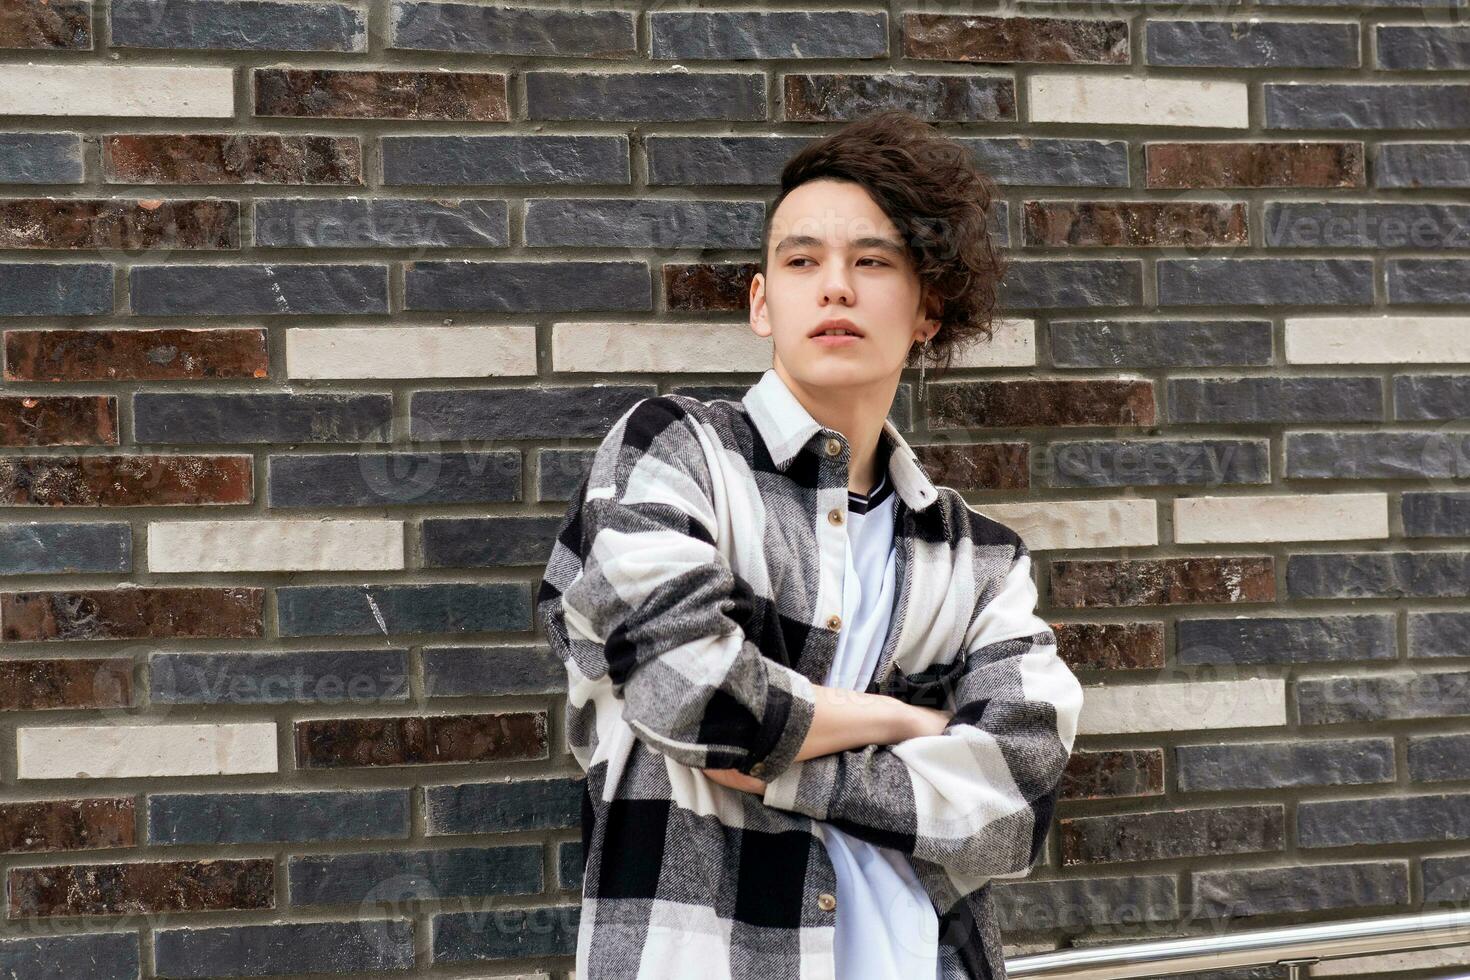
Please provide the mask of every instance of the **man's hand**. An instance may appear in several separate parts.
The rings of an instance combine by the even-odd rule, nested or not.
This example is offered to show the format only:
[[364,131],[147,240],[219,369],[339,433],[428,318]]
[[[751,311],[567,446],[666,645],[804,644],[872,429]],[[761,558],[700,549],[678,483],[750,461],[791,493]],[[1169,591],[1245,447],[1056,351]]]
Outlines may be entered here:
[[736,769],[731,768],[723,769],[714,769],[706,768],[701,771],[713,781],[730,788],[763,796],[766,788],[766,781],[743,773]]

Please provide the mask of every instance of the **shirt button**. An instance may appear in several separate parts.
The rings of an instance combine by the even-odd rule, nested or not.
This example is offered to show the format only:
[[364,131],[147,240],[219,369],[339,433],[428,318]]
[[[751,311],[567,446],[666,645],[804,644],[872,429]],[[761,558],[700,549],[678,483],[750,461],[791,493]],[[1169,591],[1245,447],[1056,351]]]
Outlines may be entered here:
[[835,456],[839,455],[842,449],[842,445],[841,441],[834,437],[828,439],[825,445],[825,451],[830,456]]
[[831,911],[835,909],[836,905],[836,900],[835,896],[829,893],[822,893],[818,896],[817,903],[822,910],[827,911]]
[[839,615],[831,615],[827,621],[827,627],[832,630],[837,630],[841,628],[842,621]]
[[834,509],[828,512],[828,521],[834,525],[840,525],[844,522],[844,517],[840,509]]
[[765,762],[755,762],[750,769],[750,775],[757,778],[763,778],[766,770]]

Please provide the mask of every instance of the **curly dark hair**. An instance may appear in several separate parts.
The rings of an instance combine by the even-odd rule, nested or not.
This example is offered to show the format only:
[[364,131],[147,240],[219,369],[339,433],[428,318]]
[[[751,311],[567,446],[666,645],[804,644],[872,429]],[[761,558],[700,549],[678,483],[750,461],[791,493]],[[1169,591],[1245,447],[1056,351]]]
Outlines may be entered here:
[[[783,167],[779,194],[767,209],[761,239],[760,272],[766,274],[771,224],[778,205],[793,189],[809,181],[824,178],[851,181],[864,187],[901,233],[926,295],[938,299],[940,325],[931,340],[929,365],[943,375],[959,350],[982,338],[990,340],[1004,265],[989,233],[987,217],[995,190],[993,180],[977,167],[969,150],[908,110],[890,109],[870,114],[802,148]],[[905,365],[917,367],[923,350],[914,344]]]

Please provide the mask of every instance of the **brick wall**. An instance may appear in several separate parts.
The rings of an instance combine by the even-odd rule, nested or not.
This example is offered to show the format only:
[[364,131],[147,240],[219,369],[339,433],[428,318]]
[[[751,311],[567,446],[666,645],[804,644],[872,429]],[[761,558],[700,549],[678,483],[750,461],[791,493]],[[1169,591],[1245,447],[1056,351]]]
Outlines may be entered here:
[[[1001,895],[1012,950],[1429,907],[1470,898],[1470,486],[1470,25],[1454,1],[861,5],[813,11],[247,0],[8,0],[0,8],[0,309],[5,373],[0,403],[0,873],[0,977],[83,980],[259,974],[565,975],[576,940],[580,771],[565,749],[561,668],[533,631],[531,600],[553,531],[592,447],[624,408],[657,391],[737,397],[770,362],[741,308],[778,167],[805,140],[882,106],[911,108],[965,141],[1002,189],[994,223],[1011,260],[998,336],[921,397],[907,381],[893,410],[936,478],[1024,533],[1038,559],[1043,609],[1090,691],[1046,865]],[[1363,960],[1337,970],[1382,975],[1389,967]],[[1452,961],[1426,953],[1396,969]]]

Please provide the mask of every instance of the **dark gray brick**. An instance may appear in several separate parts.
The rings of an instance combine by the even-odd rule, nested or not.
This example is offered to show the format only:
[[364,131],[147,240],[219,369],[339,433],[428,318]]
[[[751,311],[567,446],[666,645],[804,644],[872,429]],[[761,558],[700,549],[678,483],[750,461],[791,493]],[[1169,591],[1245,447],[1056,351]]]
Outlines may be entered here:
[[526,202],[524,238],[528,246],[625,247],[729,249],[759,249],[765,208],[763,202],[662,200],[642,198],[617,199],[536,198]]
[[1355,676],[1299,678],[1296,682],[1296,695],[1301,723],[1305,725],[1394,720],[1456,717],[1470,714],[1470,671],[1448,671]]
[[556,386],[536,388],[445,389],[414,392],[410,403],[411,429],[414,439],[506,439],[603,437],[620,415],[644,398],[658,394],[654,385],[611,385],[591,386]]
[[1362,615],[1182,619],[1177,624],[1176,661],[1185,664],[1304,663],[1370,660],[1394,660],[1397,656],[1395,616],[1388,614],[1366,614]]
[[481,452],[427,452],[307,454],[271,455],[268,467],[268,501],[270,507],[374,506],[512,502],[521,500],[522,452],[513,449]]
[[887,73],[793,73],[783,76],[783,119],[788,122],[829,122],[854,121],[882,110],[899,109],[936,123],[1016,120],[1016,98],[1014,81],[1011,77],[969,74]]
[[999,927],[1002,931],[1045,932],[1060,929],[1071,931],[1110,925],[1135,925],[1148,922],[1172,923],[1178,920],[1180,912],[1177,878],[1174,874],[1136,874],[1125,876],[1095,876],[1029,881],[997,881],[993,890]]
[[650,135],[644,142],[648,162],[649,184],[654,185],[768,185],[778,183],[780,172],[788,158],[818,137],[784,136],[694,136]]
[[1467,417],[1467,408],[1470,404],[1470,374],[1450,375],[1426,375],[1412,374],[1396,376],[1393,380],[1394,412],[1397,419],[1421,421],[1434,420],[1459,420]]
[[1390,259],[1385,263],[1387,294],[1389,303],[1462,304],[1470,303],[1470,259]]
[[0,316],[46,316],[91,315],[113,312],[114,303],[113,266],[105,263],[13,263],[0,263]]
[[131,526],[125,522],[49,522],[0,523],[0,574],[71,574],[91,572],[131,572],[133,565]]
[[1425,908],[1439,910],[1443,905],[1452,903],[1461,908],[1470,897],[1470,855],[1452,855],[1443,857],[1426,857],[1421,860]]
[[84,181],[81,137],[73,133],[45,133],[11,132],[0,134],[0,183],[15,184],[78,184]]
[[574,905],[540,906],[525,909],[501,908],[485,911],[436,913],[432,916],[433,956],[435,964],[534,957],[574,955],[576,951],[581,907]]
[[1285,448],[1287,477],[1300,479],[1381,478],[1405,479],[1459,477],[1470,476],[1470,436],[1447,432],[1287,432]]
[[543,848],[539,843],[507,846],[430,849],[290,857],[287,869],[290,901],[294,905],[423,901],[437,899],[538,893],[544,887]]
[[333,841],[337,840],[406,839],[411,831],[411,792],[410,788],[370,790],[149,794],[147,803],[148,841],[160,844],[230,844]]
[[150,658],[150,693],[154,703],[269,704],[292,703],[351,703],[407,700],[408,694],[408,651],[404,648],[261,653],[153,653]]
[[1265,217],[1266,245],[1279,248],[1450,249],[1470,249],[1470,206],[1428,203],[1320,202],[1278,201],[1267,203]]
[[537,499],[544,501],[569,501],[577,486],[589,469],[595,454],[595,449],[540,449],[537,454]]
[[1470,735],[1462,734],[1409,737],[1408,742],[1408,766],[1411,779],[1415,782],[1425,782],[1470,779]]
[[823,10],[815,11],[732,11],[710,12],[656,11],[649,13],[651,59],[713,59],[726,60],[824,58],[877,58],[888,54],[888,20],[885,12]]
[[1406,536],[1470,537],[1470,492],[1405,492],[1402,497],[1401,503],[1404,532]]
[[1159,304],[1164,305],[1321,305],[1333,304],[1370,305],[1373,300],[1373,261],[1365,259],[1264,259],[1211,258],[1207,259],[1160,259],[1157,264]]
[[1342,422],[1382,421],[1384,397],[1382,379],[1375,377],[1269,377],[1189,378],[1170,379],[1166,384],[1166,399],[1170,420],[1176,423]]
[[1394,781],[1395,775],[1394,739],[1390,738],[1346,739],[1187,745],[1175,747],[1175,765],[1180,791],[1189,792],[1368,784]]
[[212,928],[158,929],[154,933],[156,975],[163,978],[201,978],[312,973],[344,973],[408,969],[414,965],[412,922],[404,919],[221,926]]
[[1440,794],[1336,801],[1302,801],[1297,807],[1297,835],[1300,846],[1309,848],[1427,841],[1437,843],[1470,839],[1470,794]]
[[1470,612],[1435,611],[1431,612],[1408,612],[1407,617],[1407,638],[1409,657],[1414,658],[1447,657],[1461,657],[1470,646]]
[[527,630],[531,627],[530,588],[526,583],[448,583],[416,585],[295,586],[277,588],[279,630],[282,636],[345,635]]
[[1458,129],[1470,126],[1470,85],[1390,83],[1299,84],[1291,83],[1268,83],[1262,86],[1266,129]]
[[1376,54],[1378,67],[1386,69],[1431,70],[1453,70],[1470,68],[1470,26],[1446,26],[1376,25]]
[[227,2],[201,2],[197,0],[110,0],[109,9],[112,46],[143,48],[366,52],[367,48],[366,12],[348,4],[317,2],[274,2],[270,0],[231,0]]
[[1037,457],[1037,480],[1041,485],[1061,487],[1147,486],[1216,486],[1230,484],[1262,484],[1270,482],[1270,445],[1268,440],[1215,439],[1193,440],[1160,440],[1133,439],[1064,441],[1049,443]]
[[443,136],[384,136],[380,142],[384,185],[468,185],[505,184],[518,185],[629,184],[632,178],[627,136],[567,135],[521,136],[517,135]]
[[1272,357],[1272,332],[1270,320],[1209,320],[1173,319],[1165,320],[1053,320],[1049,327],[1053,365],[1060,367],[1127,367],[1134,368],[1269,365]]
[[1145,59],[1150,65],[1279,68],[1354,68],[1360,64],[1358,24],[1349,23],[1312,23],[1308,22],[1159,20],[1147,23],[1145,39]]
[[562,516],[505,516],[484,518],[425,518],[422,523],[423,560],[426,567],[493,567],[513,565],[536,565],[544,568],[550,556],[555,533]]
[[130,299],[133,313],[141,315],[281,315],[388,312],[386,265],[268,264],[215,266],[173,264],[134,266],[130,271]]
[[1000,185],[1099,187],[1129,187],[1127,141],[1036,137],[956,138],[971,149],[978,165]]
[[138,934],[134,932],[106,932],[0,939],[0,976],[8,980],[137,980],[140,976],[140,958]]
[[1002,305],[1012,310],[1031,309],[1139,305],[1142,301],[1142,264],[1135,260],[1011,260],[1000,290]]
[[1389,142],[1378,144],[1373,170],[1375,187],[1442,188],[1470,188],[1470,143]]
[[647,266],[641,262],[613,261],[478,262],[423,262],[410,263],[405,270],[405,309],[480,312],[505,312],[652,311],[652,280]]
[[1092,864],[1160,860],[1282,850],[1284,841],[1284,807],[1278,804],[1206,807],[1067,818],[1061,821],[1064,864]]
[[424,786],[424,803],[426,815],[426,834],[433,835],[495,833],[511,831],[575,828],[581,825],[581,803],[585,785],[585,778],[551,778],[547,779],[522,779],[511,782],[449,784]]
[[567,671],[562,661],[546,647],[516,647],[458,646],[426,648],[423,653],[425,695],[429,697],[469,696],[564,692],[567,688]]
[[450,202],[395,199],[383,200],[355,198],[347,199],[285,199],[257,200],[254,204],[254,243],[261,246],[335,248],[446,246],[506,246],[509,242],[508,206],[504,200],[462,200]]
[[641,121],[754,121],[766,118],[766,76],[759,73],[716,72],[631,71],[613,72],[525,71],[527,118],[534,120]]
[[1301,554],[1288,556],[1286,575],[1288,597],[1293,598],[1409,598],[1464,597],[1466,581],[1470,581],[1470,551],[1436,551],[1426,553],[1392,552]]
[[1312,912],[1336,909],[1367,909],[1409,905],[1409,868],[1406,860],[1285,867],[1195,871],[1190,874],[1193,893],[1191,916],[1216,919],[1224,917],[1234,918],[1292,912]]
[[387,441],[392,419],[391,395],[383,394],[284,393],[276,392],[221,394],[175,392],[137,392],[133,397],[135,436],[140,443],[263,443]]
[[584,861],[583,848],[580,841],[564,841],[557,844],[558,884],[560,888],[581,890],[584,873]]
[[635,16],[631,11],[490,6],[464,3],[439,3],[394,1],[391,12],[392,34],[386,45],[391,49],[404,49],[528,56],[587,57],[607,58],[632,56],[636,53]]

